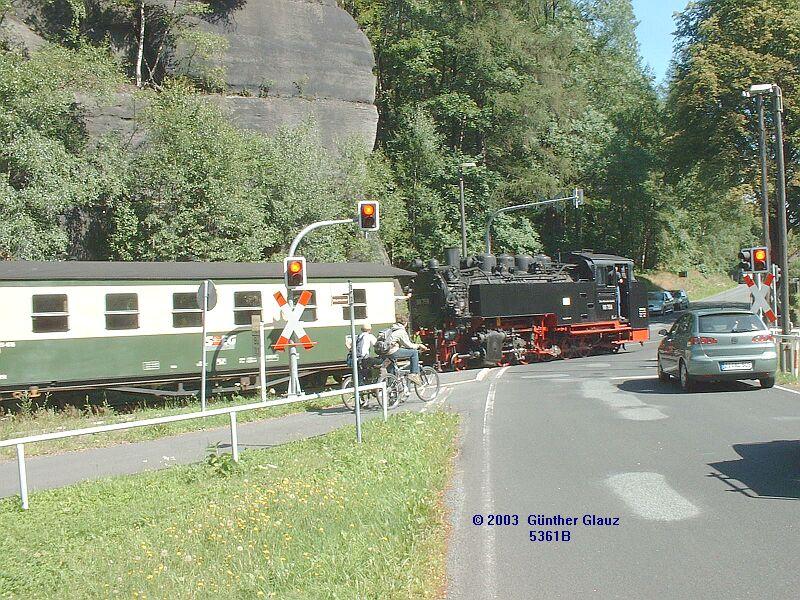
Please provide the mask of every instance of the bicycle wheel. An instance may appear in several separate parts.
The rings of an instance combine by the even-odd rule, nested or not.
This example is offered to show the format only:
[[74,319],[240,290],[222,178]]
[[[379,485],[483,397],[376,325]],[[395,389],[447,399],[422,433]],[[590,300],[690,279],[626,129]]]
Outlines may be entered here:
[[[396,376],[388,373],[381,381],[386,382],[386,393],[388,400],[387,408],[392,409],[397,407],[401,401],[404,393],[402,381]],[[376,397],[379,405],[382,409],[382,398],[381,394],[376,392]]]
[[[354,393],[350,393],[345,393],[341,395],[344,406],[350,410],[355,410]],[[341,389],[352,388],[352,375],[345,375],[342,380]],[[359,396],[361,409],[362,408],[366,407],[367,401],[366,397],[367,393],[361,392]]]
[[438,396],[440,389],[440,385],[438,373],[431,366],[424,366],[420,372],[420,377],[422,380],[422,384],[414,384],[415,391],[420,400],[427,402],[434,400]]

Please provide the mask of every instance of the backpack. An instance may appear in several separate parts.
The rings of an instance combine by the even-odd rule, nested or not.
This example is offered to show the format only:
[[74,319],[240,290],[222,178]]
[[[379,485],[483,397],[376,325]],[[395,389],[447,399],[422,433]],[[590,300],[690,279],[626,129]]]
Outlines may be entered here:
[[390,327],[379,332],[377,339],[374,345],[375,351],[377,355],[383,355],[388,354],[394,344],[392,338],[392,330]]

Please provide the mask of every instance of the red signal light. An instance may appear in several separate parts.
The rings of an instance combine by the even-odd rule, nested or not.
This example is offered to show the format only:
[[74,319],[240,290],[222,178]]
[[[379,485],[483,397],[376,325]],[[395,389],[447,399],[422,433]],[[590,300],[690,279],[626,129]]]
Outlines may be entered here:
[[291,288],[302,287],[306,285],[305,258],[303,257],[289,257],[284,260],[284,277],[287,288]]
[[358,203],[358,224],[361,230],[366,231],[375,231],[379,229],[379,204],[376,202],[362,201]]

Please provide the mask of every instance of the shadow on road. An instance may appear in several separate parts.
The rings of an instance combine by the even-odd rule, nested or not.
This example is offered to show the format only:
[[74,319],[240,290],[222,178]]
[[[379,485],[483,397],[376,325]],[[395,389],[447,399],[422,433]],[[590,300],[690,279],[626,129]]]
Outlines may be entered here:
[[[640,394],[687,394],[681,390],[676,381],[666,382],[662,382],[655,378],[651,379],[637,380],[630,380],[623,382],[617,386],[620,390]],[[735,392],[744,392],[757,390],[761,387],[751,385],[745,382],[739,381],[731,381],[728,382],[699,383],[693,393],[712,393]]]
[[717,473],[710,473],[709,477],[717,478],[725,483],[734,491],[751,498],[792,499],[800,499],[800,440],[776,440],[771,442],[736,444],[732,448],[743,458],[736,460],[708,463]]

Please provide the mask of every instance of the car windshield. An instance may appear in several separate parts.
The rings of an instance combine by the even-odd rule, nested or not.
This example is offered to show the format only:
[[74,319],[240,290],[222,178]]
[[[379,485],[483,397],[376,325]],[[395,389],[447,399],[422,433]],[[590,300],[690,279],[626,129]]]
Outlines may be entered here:
[[766,328],[760,318],[753,314],[745,313],[725,313],[721,314],[704,315],[699,317],[699,331],[702,333],[726,333],[749,332],[763,330]]
[[651,300],[661,300],[663,299],[662,294],[662,292],[652,292],[648,293],[648,299]]

